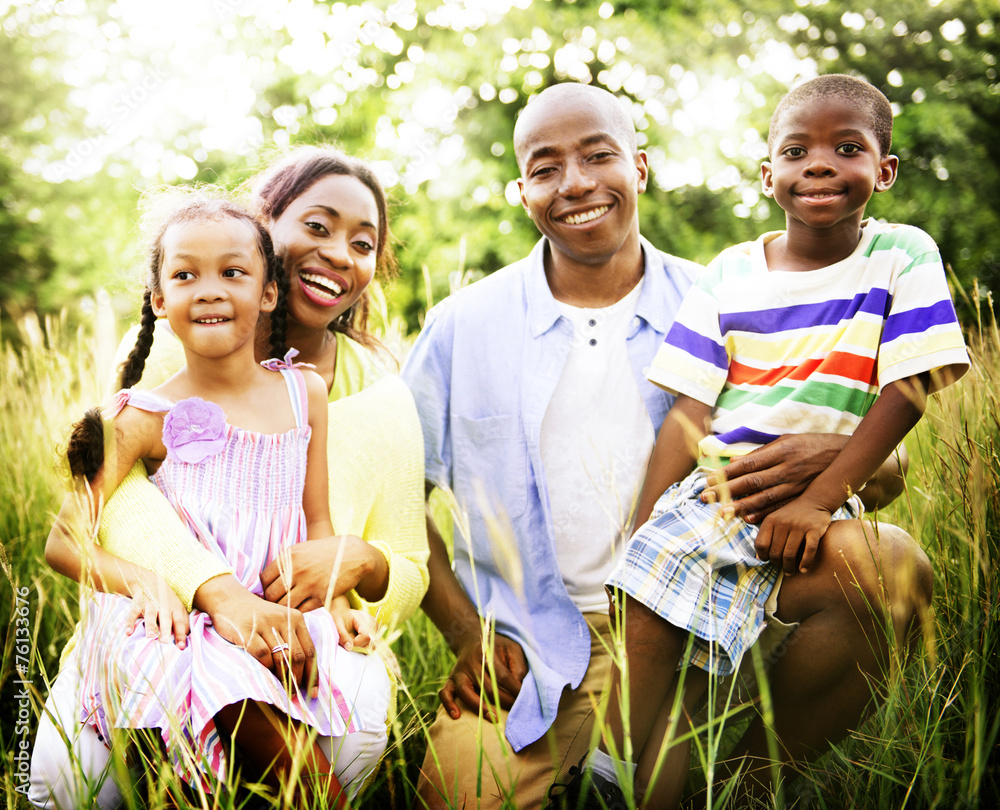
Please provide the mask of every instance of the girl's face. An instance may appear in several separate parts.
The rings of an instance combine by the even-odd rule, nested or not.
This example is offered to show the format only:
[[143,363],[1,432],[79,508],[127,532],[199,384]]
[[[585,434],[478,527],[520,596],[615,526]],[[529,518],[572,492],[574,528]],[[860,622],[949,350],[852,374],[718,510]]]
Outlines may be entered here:
[[360,299],[376,271],[379,213],[374,193],[357,178],[347,175],[328,175],[318,180],[290,204],[269,227],[276,251],[289,277],[288,312],[290,319],[304,326],[325,329]]
[[256,231],[249,222],[228,218],[174,223],[167,228],[162,237],[162,261],[160,269],[160,290],[151,296],[152,307],[158,317],[166,317],[172,329],[188,351],[208,357],[224,357],[248,344],[252,349],[260,313],[273,311],[277,298],[276,283],[265,281],[264,261],[258,248]]

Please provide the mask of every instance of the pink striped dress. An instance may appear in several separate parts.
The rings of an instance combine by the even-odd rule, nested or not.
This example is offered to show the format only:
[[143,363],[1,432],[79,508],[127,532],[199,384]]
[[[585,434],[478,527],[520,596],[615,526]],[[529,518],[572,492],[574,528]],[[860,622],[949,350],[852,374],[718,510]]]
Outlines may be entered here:
[[[82,661],[82,720],[94,726],[109,745],[113,728],[158,728],[176,770],[188,780],[211,791],[214,777],[226,779],[226,754],[213,718],[225,706],[249,700],[270,704],[281,712],[316,729],[320,736],[341,736],[364,728],[353,711],[353,695],[346,695],[336,686],[338,658],[353,655],[338,646],[338,633],[330,615],[324,608],[303,614],[318,655],[319,693],[315,700],[298,693],[290,697],[285,685],[243,648],[226,641],[216,632],[208,615],[196,610],[190,616],[191,634],[184,649],[146,637],[142,622],[130,636],[123,629],[131,599],[96,592],[85,617],[85,634],[80,645]],[[307,538],[302,502],[309,437],[305,384],[300,372],[283,364],[271,364],[285,377],[298,426],[283,434],[260,434],[225,424],[223,449],[196,464],[166,458],[152,479],[202,544],[226,560],[247,590],[261,596],[260,572],[285,548]],[[115,415],[127,404],[152,412],[169,412],[179,405],[147,392],[131,389],[116,394]]]

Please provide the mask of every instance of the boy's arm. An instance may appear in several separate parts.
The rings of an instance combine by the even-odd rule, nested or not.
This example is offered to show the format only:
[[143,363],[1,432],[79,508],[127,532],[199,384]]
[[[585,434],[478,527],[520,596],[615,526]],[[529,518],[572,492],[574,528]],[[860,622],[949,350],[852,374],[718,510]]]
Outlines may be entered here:
[[691,472],[698,457],[698,443],[707,435],[711,414],[710,406],[691,397],[681,394],[677,398],[664,420],[652,452],[637,506],[634,527],[636,529],[647,521],[657,501],[667,488],[681,480]]
[[[929,375],[925,373],[900,380],[887,385],[832,464],[811,483],[800,497],[765,518],[757,537],[756,546],[758,558],[781,564],[786,574],[808,570],[815,556],[819,542],[831,522],[831,516],[853,493],[861,489],[919,420],[925,410]],[[796,563],[801,552],[801,562]]]

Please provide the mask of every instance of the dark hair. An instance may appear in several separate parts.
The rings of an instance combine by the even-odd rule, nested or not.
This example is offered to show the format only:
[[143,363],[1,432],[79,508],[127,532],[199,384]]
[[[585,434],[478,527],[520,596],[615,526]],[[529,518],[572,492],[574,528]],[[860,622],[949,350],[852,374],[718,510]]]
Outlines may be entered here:
[[[392,248],[388,219],[388,201],[382,186],[371,167],[364,161],[347,155],[332,147],[304,146],[295,149],[252,180],[253,193],[262,216],[271,222],[277,220],[292,203],[318,181],[329,175],[351,176],[361,182],[372,192],[378,211],[378,230],[376,246],[376,275],[380,280],[393,277],[399,268]],[[329,328],[344,333],[370,349],[380,344],[368,331],[368,321],[371,308],[371,291],[366,289],[357,302],[340,316]]]
[[883,93],[863,79],[843,74],[828,74],[808,81],[793,89],[782,98],[771,118],[768,136],[768,153],[771,154],[773,144],[783,119],[791,109],[805,102],[818,98],[838,98],[864,108],[867,112],[880,149],[881,157],[889,155],[891,148],[893,117],[891,104]]
[[[285,338],[288,279],[275,255],[271,238],[266,228],[244,208],[227,199],[213,197],[201,192],[186,193],[185,201],[175,208],[163,219],[159,219],[156,234],[149,248],[146,284],[140,318],[140,328],[133,348],[120,368],[118,383],[120,389],[131,388],[140,381],[153,342],[156,317],[151,303],[152,295],[162,291],[160,275],[163,259],[163,239],[168,228],[176,224],[210,220],[215,221],[230,219],[245,222],[251,227],[264,267],[264,283],[276,282],[277,298],[275,309],[271,314],[270,357],[281,358],[286,354]],[[74,425],[67,449],[70,469],[74,476],[85,476],[89,481],[100,470],[104,460],[104,422],[99,410],[93,409]]]

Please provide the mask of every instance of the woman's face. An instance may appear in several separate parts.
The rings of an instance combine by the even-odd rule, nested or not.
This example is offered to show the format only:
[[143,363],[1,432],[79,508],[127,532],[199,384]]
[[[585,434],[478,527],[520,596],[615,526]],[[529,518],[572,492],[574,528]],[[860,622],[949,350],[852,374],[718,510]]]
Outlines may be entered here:
[[358,301],[374,277],[377,257],[379,211],[373,192],[357,178],[347,175],[327,175],[317,181],[291,203],[269,227],[276,251],[289,277],[288,316],[303,326],[324,329]]

